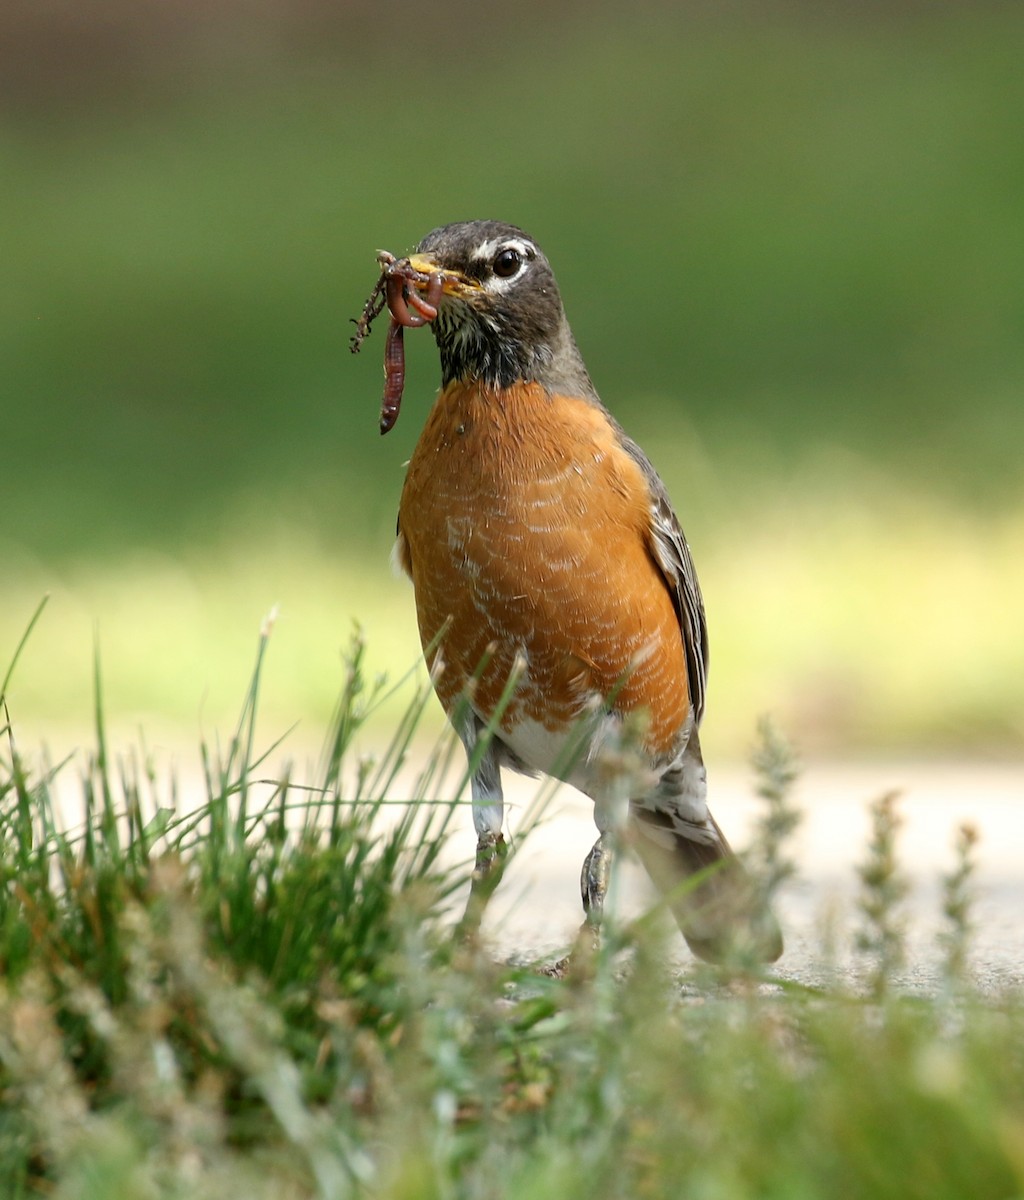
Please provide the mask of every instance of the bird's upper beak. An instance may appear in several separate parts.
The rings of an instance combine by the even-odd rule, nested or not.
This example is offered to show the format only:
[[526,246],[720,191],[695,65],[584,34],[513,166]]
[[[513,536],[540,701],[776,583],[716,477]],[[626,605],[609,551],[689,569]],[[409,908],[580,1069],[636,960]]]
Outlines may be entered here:
[[[425,275],[439,274],[442,279],[443,294],[461,298],[483,291],[481,284],[476,280],[459,272],[442,267],[433,257],[427,254],[414,254],[409,256],[408,261],[412,269]],[[422,291],[427,287],[427,283],[417,283],[417,288]]]

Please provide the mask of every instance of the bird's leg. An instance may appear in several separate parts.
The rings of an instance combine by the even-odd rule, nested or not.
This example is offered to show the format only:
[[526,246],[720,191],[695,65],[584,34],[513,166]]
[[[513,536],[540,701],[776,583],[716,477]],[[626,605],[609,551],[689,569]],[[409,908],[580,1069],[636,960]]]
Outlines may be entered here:
[[585,917],[570,955],[554,965],[551,973],[562,976],[581,958],[585,964],[600,946],[601,927],[604,920],[606,902],[612,885],[619,831],[623,825],[629,802],[630,778],[625,772],[613,770],[608,773],[607,786],[595,800],[595,819],[600,835],[585,859],[581,871],[581,896]]
[[476,933],[479,929],[486,906],[501,880],[508,854],[508,846],[502,834],[488,831],[478,835],[478,839],[474,869],[471,878],[471,888],[467,906],[460,925],[461,931],[470,936]]
[[596,931],[600,926],[603,916],[604,904],[608,886],[613,854],[610,834],[602,834],[597,840],[585,859],[581,870],[581,894],[585,917],[585,928],[590,927]]
[[585,929],[589,927],[596,932],[603,921],[605,904],[611,882],[619,833],[623,827],[628,813],[631,778],[618,762],[619,754],[606,752],[607,759],[604,786],[595,798],[594,818],[600,835],[584,861],[581,874],[581,892],[585,918]]
[[[471,778],[472,812],[478,841],[469,899],[458,929],[464,936],[472,937],[478,932],[486,906],[501,880],[508,855],[508,846],[502,834],[503,798],[499,765],[493,747],[489,744]],[[468,728],[459,731],[468,755],[473,757],[482,727],[474,716],[467,724]]]
[[[580,883],[584,917],[584,921],[578,932],[574,948],[569,959],[581,957],[585,962],[600,948],[601,929],[614,859],[614,832],[608,831],[601,834],[586,857],[582,866]],[[563,970],[570,964],[567,958],[562,964]]]
[[585,917],[568,954],[545,969],[546,974],[561,978],[571,972],[587,971],[600,945],[600,931],[609,884],[614,854],[613,844],[614,836],[610,831],[600,835],[583,862],[580,881],[581,895]]

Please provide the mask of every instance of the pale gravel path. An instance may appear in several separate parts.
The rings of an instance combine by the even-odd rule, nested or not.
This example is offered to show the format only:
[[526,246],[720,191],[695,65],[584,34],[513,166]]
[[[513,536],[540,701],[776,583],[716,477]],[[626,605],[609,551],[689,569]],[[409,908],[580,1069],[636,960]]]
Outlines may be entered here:
[[[883,793],[896,788],[901,794],[899,809],[905,821],[898,843],[899,857],[912,886],[906,906],[909,958],[902,980],[909,988],[929,990],[936,984],[937,934],[941,928],[941,876],[952,867],[954,830],[967,819],[979,828],[976,917],[971,964],[981,987],[992,991],[1009,984],[1024,985],[1024,765],[937,764],[906,762],[849,766],[829,764],[804,768],[794,795],[805,816],[793,846],[799,875],[785,887],[779,906],[788,946],[776,969],[779,976],[811,984],[825,981],[821,931],[828,914],[835,915],[840,932],[838,965],[842,974],[853,978],[864,965],[852,948],[852,933],[856,925],[857,864],[862,861],[869,831],[868,804]],[[532,834],[493,901],[486,928],[499,954],[520,957],[558,952],[571,938],[581,919],[577,885],[580,864],[594,837],[589,800],[563,788],[551,804],[549,820]],[[710,770],[714,813],[735,845],[742,846],[758,810],[748,770]],[[637,913],[653,897],[641,870],[630,866],[621,879],[622,910]],[[515,810],[530,803],[536,784],[514,779],[507,790]],[[680,938],[669,942],[682,967],[692,961]],[[473,846],[473,832],[467,820],[454,845]]]

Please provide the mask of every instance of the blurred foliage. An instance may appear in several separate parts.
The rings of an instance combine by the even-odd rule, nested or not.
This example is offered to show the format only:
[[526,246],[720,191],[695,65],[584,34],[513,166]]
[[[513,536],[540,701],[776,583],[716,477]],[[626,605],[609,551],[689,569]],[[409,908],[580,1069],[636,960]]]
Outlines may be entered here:
[[[222,555],[225,544],[271,563],[277,546],[295,539],[347,564],[385,560],[402,474],[438,376],[430,337],[412,337],[403,420],[384,443],[377,434],[381,336],[352,359],[346,337],[375,276],[375,248],[408,249],[428,228],[452,219],[495,215],[526,226],[551,253],[577,337],[602,395],[663,471],[706,576],[731,569],[709,558],[714,543],[750,562],[746,542],[774,535],[784,572],[803,580],[823,540],[842,559],[850,517],[899,541],[893,511],[920,513],[907,539],[939,543],[950,512],[971,527],[964,543],[1021,509],[1020,446],[1024,444],[1024,146],[1019,135],[1024,8],[1010,4],[792,4],[489,6],[266,4],[48,4],[17,0],[0,15],[11,67],[0,74],[0,256],[0,331],[5,631],[19,628],[25,581],[146,553]],[[849,569],[812,624],[848,605]],[[271,577],[242,627],[282,595]],[[364,616],[336,595],[318,597],[341,617]],[[712,617],[717,665],[724,624]]]
[[[118,771],[108,755],[100,690],[77,827],[65,827],[55,800],[58,770],[32,771],[5,730],[0,752],[0,1195],[65,1200],[363,1200],[492,1200],[752,1197],[871,1200],[1006,1200],[1024,1187],[1024,1003],[1018,987],[985,993],[970,979],[970,918],[977,887],[969,845],[962,841],[945,888],[944,958],[936,973],[904,975],[873,938],[863,978],[841,974],[827,946],[820,953],[826,984],[811,987],[786,973],[689,965],[677,973],[653,912],[606,923],[594,954],[576,956],[564,977],[544,972],[539,962],[497,963],[488,944],[453,936],[450,914],[468,890],[470,863],[453,868],[445,831],[459,801],[390,806],[385,798],[421,711],[417,696],[380,763],[354,762],[351,737],[377,698],[355,650],[326,749],[325,768],[310,782],[270,776],[255,730],[265,636],[234,735],[222,754],[204,744],[208,792],[168,806],[145,749]],[[790,854],[778,816],[792,809],[793,762],[784,746],[763,730],[758,775],[775,846],[754,856],[770,872]],[[892,930],[900,865],[884,822],[876,823],[863,885],[875,930]],[[409,795],[435,797],[448,753],[439,753]],[[522,821],[510,853],[531,847]]]
[[[551,252],[579,340],[604,397],[637,432],[701,440],[716,460],[784,472],[823,444],[839,443],[901,475],[969,503],[1018,493],[1024,369],[1024,145],[1020,142],[1022,10],[981,5],[866,9],[856,15],[769,6],[566,11],[486,11],[417,47],[418,31],[435,23],[407,6],[347,30],[349,7],[315,47],[313,17],[296,47],[270,19],[225,10],[213,45],[170,37],[163,57],[137,11],[123,38],[154,79],[78,79],[76,94],[9,100],[0,129],[3,246],[4,467],[8,537],[49,551],[201,532],[232,497],[249,492],[344,539],[391,518],[400,471],[437,376],[427,336],[416,340],[405,419],[388,443],[378,444],[379,341],[350,360],[345,328],[373,281],[375,248],[405,249],[437,222],[495,214],[530,228]],[[224,24],[247,37],[228,52]]]

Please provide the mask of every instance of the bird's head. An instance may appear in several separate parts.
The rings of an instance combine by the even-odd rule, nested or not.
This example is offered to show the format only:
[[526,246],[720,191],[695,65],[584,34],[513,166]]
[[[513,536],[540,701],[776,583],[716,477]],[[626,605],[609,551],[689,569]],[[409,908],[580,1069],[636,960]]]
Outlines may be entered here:
[[441,274],[443,289],[432,326],[439,349],[444,384],[454,380],[477,381],[504,388],[520,381],[539,383],[548,390],[586,396],[593,390],[566,319],[556,280],[546,256],[532,238],[515,226],[492,220],[449,224],[427,233],[408,260],[411,267],[426,276]]

